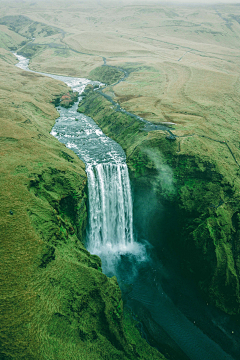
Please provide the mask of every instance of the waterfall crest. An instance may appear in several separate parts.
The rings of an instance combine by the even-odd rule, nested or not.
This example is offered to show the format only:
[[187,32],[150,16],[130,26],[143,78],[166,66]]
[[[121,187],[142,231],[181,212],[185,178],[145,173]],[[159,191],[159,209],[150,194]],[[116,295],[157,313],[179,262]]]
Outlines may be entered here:
[[[60,116],[57,120],[51,132],[51,134],[73,151],[85,162],[88,179],[88,186],[89,208],[88,217],[87,248],[92,254],[96,254],[101,257],[103,270],[115,274],[115,266],[121,255],[132,255],[140,261],[145,260],[145,247],[134,241],[133,230],[133,209],[130,183],[125,153],[119,144],[106,136],[93,120],[89,117],[77,112],[78,101],[71,108],[67,109],[59,107],[58,109]],[[80,78],[75,78],[50,74],[38,73],[64,82],[80,95],[84,90],[87,84],[97,85],[100,86],[100,83]],[[28,69],[29,60],[22,56],[15,54],[19,61],[18,67],[27,71],[32,71]]]
[[126,164],[100,163],[100,164],[88,166],[86,170],[88,177],[89,209],[88,245],[89,251],[95,254],[108,253],[117,253],[122,254],[130,251],[134,243],[133,232],[133,220],[132,201],[130,183]]

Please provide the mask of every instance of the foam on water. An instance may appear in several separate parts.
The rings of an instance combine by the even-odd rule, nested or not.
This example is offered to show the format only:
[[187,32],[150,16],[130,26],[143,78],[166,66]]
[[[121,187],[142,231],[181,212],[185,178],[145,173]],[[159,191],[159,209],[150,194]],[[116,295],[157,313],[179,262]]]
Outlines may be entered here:
[[[134,239],[133,230],[132,199],[125,154],[120,146],[105,135],[92,119],[82,114],[77,113],[78,103],[76,103],[69,109],[59,108],[60,117],[56,121],[51,133],[56,138],[70,148],[85,162],[88,179],[89,205],[89,224],[87,234],[87,245],[89,250],[101,257],[104,273],[118,276],[118,281],[125,282],[129,293],[129,283],[131,290],[129,296],[132,308],[139,309],[139,303],[143,304],[154,321],[162,327],[174,340],[191,360],[234,360],[231,356],[223,351],[220,346],[210,339],[184,316],[164,292],[161,283],[163,272],[161,267],[159,271],[159,263],[151,265],[147,260],[145,250],[147,246],[138,244]],[[74,78],[41,73],[41,74],[64,82],[81,95],[87,84],[101,85],[97,82],[92,82],[86,79]],[[15,54],[19,61],[17,65],[21,69],[29,71],[28,66],[30,60]],[[162,171],[161,166],[158,171]]]
[[[87,247],[90,252],[101,257],[104,271],[109,272],[114,272],[114,267],[122,255],[131,255],[142,261],[145,255],[144,247],[134,241],[133,226],[133,214],[131,190],[125,154],[120,145],[106,136],[91,118],[77,112],[78,102],[69,109],[59,108],[60,117],[57,120],[51,132],[51,134],[73,151],[85,162],[88,179],[89,213],[88,216]],[[73,78],[42,73],[38,73],[65,82],[73,91],[77,91],[80,96],[88,84],[97,85],[101,85],[100,83],[81,78]],[[20,55],[15,54],[19,61],[17,65],[21,69],[29,71],[29,60]]]
[[133,215],[131,189],[130,184],[127,165],[124,163],[108,163],[106,164],[98,164],[95,166],[89,165],[86,169],[88,176],[89,202],[89,212],[88,247],[89,251],[100,256],[102,260],[103,267],[108,273],[113,271],[122,255],[130,254],[136,256],[138,260],[143,260],[145,255],[144,247],[134,241],[133,226]]

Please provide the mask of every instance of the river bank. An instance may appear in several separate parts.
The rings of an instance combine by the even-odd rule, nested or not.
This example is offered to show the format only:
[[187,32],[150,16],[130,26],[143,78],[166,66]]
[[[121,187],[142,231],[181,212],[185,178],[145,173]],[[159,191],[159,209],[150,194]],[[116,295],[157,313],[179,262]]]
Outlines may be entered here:
[[[1,233],[4,237],[3,265],[1,276],[4,286],[4,300],[8,305],[2,309],[1,345],[5,356],[11,358],[14,353],[19,357],[32,359],[40,348],[47,358],[79,357],[79,345],[86,358],[104,356],[105,349],[112,357],[120,356],[111,347],[104,349],[104,343],[88,352],[84,352],[89,344],[84,333],[68,333],[69,343],[63,334],[56,338],[57,328],[51,325],[52,309],[57,310],[52,322],[63,324],[68,317],[61,317],[58,295],[52,305],[54,290],[62,298],[69,288],[70,281],[64,275],[67,268],[75,272],[79,258],[69,251],[60,255],[51,248],[40,248],[44,235],[56,230],[58,240],[68,244],[68,236],[76,235],[77,225],[73,226],[71,207],[80,208],[84,225],[86,200],[80,201],[86,194],[85,175],[79,178],[74,174],[83,166],[72,152],[49,138],[49,121],[52,126],[57,115],[51,102],[68,88],[32,74],[22,75],[10,69],[15,60],[7,49],[23,51],[31,56],[31,68],[38,71],[89,78],[89,74],[104,63],[121,69],[130,75],[124,81],[102,91],[129,114],[146,119],[157,125],[164,123],[175,123],[174,138],[148,127],[144,138],[135,121],[125,121],[119,112],[117,119],[123,126],[112,128],[115,120],[101,103],[94,103],[95,117],[107,114],[106,132],[113,130],[111,136],[120,137],[124,126],[129,126],[120,140],[126,145],[134,198],[135,232],[141,241],[147,238],[157,250],[159,259],[168,270],[168,277],[158,276],[160,285],[190,322],[203,330],[226,350],[231,349],[233,356],[238,359],[238,330],[224,313],[215,312],[213,303],[236,318],[239,301],[239,158],[239,39],[238,8],[233,5],[221,5],[194,7],[163,4],[129,6],[129,2],[116,4],[93,2],[78,2],[69,0],[68,3],[32,3],[15,1],[10,4],[1,3],[0,53],[2,68],[1,96],[3,100],[1,107],[2,128],[1,151],[3,172],[1,179]],[[140,325],[143,334],[149,329],[156,346],[161,333],[151,314],[137,299],[147,300],[139,294],[139,286],[129,286],[125,293],[133,289],[131,305],[142,317],[145,328]],[[62,292],[48,283],[49,270],[55,262],[56,253],[58,258],[56,272],[65,269],[59,278],[66,286]],[[179,276],[180,269],[192,285],[197,283],[202,290],[187,300],[189,292]],[[131,334],[133,350],[138,340],[133,334],[134,327],[130,322],[127,327]],[[38,233],[29,218],[30,213],[31,219],[38,218],[41,225]],[[69,184],[69,189],[60,192],[61,183]],[[56,206],[57,213],[50,211],[49,200]],[[200,312],[198,300],[203,297],[204,308]],[[70,288],[74,298],[73,304],[77,304],[75,288]],[[65,211],[70,218],[69,225],[62,215]],[[209,319],[209,326],[202,324],[202,319]],[[75,306],[68,311],[77,313],[79,309]],[[34,299],[38,294],[42,297],[38,304]],[[78,323],[74,320],[68,328],[72,329]],[[76,193],[74,189],[79,181],[80,186]],[[85,337],[85,341],[79,342],[79,336]],[[53,173],[52,167],[58,169],[58,174]],[[102,345],[104,351],[96,355]],[[91,257],[90,263],[99,264]],[[67,309],[71,302],[65,301]],[[154,272],[148,269],[153,279]],[[166,343],[171,342],[166,335]]]
[[[169,297],[165,295],[162,285],[164,282],[164,277],[161,270],[159,273],[159,265],[162,267],[161,263],[154,263],[147,261],[146,269],[141,273],[141,262],[133,268],[135,275],[123,268],[123,264],[128,264],[124,261],[119,262],[109,271],[109,275],[113,275],[118,274],[118,278],[123,287],[123,292],[127,288],[126,304],[131,304],[131,307],[137,314],[139,310],[139,301],[143,306],[144,310],[142,313],[143,318],[145,318],[146,311],[154,312],[158,308],[160,312],[160,317],[154,316],[157,321],[157,325],[162,334],[168,334],[168,341],[164,335],[165,340],[157,339],[155,333],[151,334],[151,339],[155,337],[156,344],[164,353],[174,359],[177,358],[188,359],[187,355],[191,359],[202,359],[202,357],[212,359],[212,357],[216,357],[225,359],[227,355],[213,342],[192,326],[190,322],[176,309]],[[62,115],[57,122],[53,130],[58,139],[74,150],[80,157],[86,158],[87,162],[91,161],[89,157],[89,150],[93,147],[93,153],[99,154],[105,162],[105,151],[97,146],[98,151],[94,145],[84,147],[84,142],[92,138],[88,130],[87,138],[84,133],[80,135],[79,128],[79,124],[76,120],[80,121],[80,128],[83,132],[85,116],[80,114],[76,119],[75,114],[77,108],[77,104],[70,110],[61,110]],[[153,299],[149,293],[148,297],[147,303],[150,304],[150,309],[144,301],[145,293],[150,291],[145,287],[149,285],[149,278],[146,282],[144,274],[149,273],[153,272],[155,282],[158,277],[156,284],[157,295],[155,289],[153,293],[155,305],[153,303]],[[171,181],[171,173],[169,168],[161,168],[165,173],[164,184],[166,190],[174,195],[173,185]],[[215,328],[210,326],[212,333],[210,331],[210,337],[222,336],[215,332]],[[187,348],[184,344],[191,333],[193,334],[193,338],[188,343]],[[137,219],[143,224],[145,220],[140,213]],[[223,339],[224,346],[228,352],[229,347],[229,343]],[[200,317],[196,317],[194,311],[189,318],[196,318],[198,323]],[[84,101],[88,101],[89,89],[84,96]],[[143,120],[139,120],[141,124],[138,131],[141,131],[144,124]],[[210,323],[202,323],[204,329],[206,330]],[[73,89],[79,86],[76,78]],[[131,283],[132,288],[130,297],[128,287]],[[150,209],[156,204],[153,202],[149,204]],[[186,294],[180,292],[182,297],[186,299]],[[150,233],[147,237],[152,240],[154,239]],[[98,137],[104,135],[97,130]],[[69,77],[66,81],[70,84],[72,80]],[[180,323],[174,314],[181,318]],[[155,244],[157,250],[161,244]],[[130,257],[130,264],[135,258]],[[121,255],[127,259],[129,255]],[[169,192],[164,197],[169,198]],[[118,270],[118,266],[122,267],[120,272]],[[151,315],[146,317],[151,321]],[[91,155],[94,160],[96,155]],[[212,314],[208,314],[211,320]],[[170,330],[173,325],[175,329]],[[165,318],[161,314],[166,314]],[[168,277],[170,273],[168,268]],[[137,297],[133,294],[137,293]],[[199,307],[195,308],[199,311]],[[91,89],[96,93],[96,90]],[[145,187],[144,191],[148,190]],[[191,296],[189,301],[192,301]],[[133,125],[131,121],[130,126]],[[161,310],[161,303],[163,307]],[[187,304],[184,305],[186,309]],[[164,300],[161,299],[162,295]],[[180,330],[178,330],[178,325]]]
[[[65,359],[70,357],[74,359],[133,359],[137,358],[148,359],[149,354],[156,359],[165,358],[142,340],[130,317],[123,316],[121,296],[121,292],[115,278],[110,279],[101,272],[101,261],[99,257],[90,254],[83,245],[85,237],[87,210],[86,203],[87,195],[85,166],[79,158],[51,135],[50,131],[58,115],[53,105],[55,99],[70,89],[58,81],[50,79],[46,81],[44,76],[20,70],[11,65],[7,66],[3,63],[3,67],[12,77],[11,89],[23,79],[26,87],[26,94],[22,91],[16,91],[14,100],[18,110],[18,115],[14,117],[14,110],[10,104],[7,111],[5,132],[12,130],[11,136],[1,139],[1,149],[7,155],[3,174],[2,189],[6,191],[1,193],[2,199],[1,234],[4,241],[4,259],[1,274],[4,287],[4,309],[1,313],[1,357],[11,359],[15,357],[27,359]],[[33,90],[38,81],[38,94]],[[32,89],[34,97],[28,94],[29,88]],[[40,96],[36,102],[35,97]]]
[[[180,307],[191,320],[201,323],[201,316],[209,319],[209,325],[201,325],[211,338],[221,339],[221,345],[226,340],[224,347],[227,351],[234,347],[237,355],[239,350],[233,344],[237,342],[239,330],[237,323],[231,323],[230,316],[225,322],[226,329],[221,333],[216,322],[211,331],[206,330],[213,321],[214,307],[209,313],[209,303],[215,304],[227,312],[238,314],[238,287],[234,288],[234,282],[229,281],[229,287],[223,288],[221,284],[224,283],[221,266],[227,266],[226,276],[233,275],[238,283],[236,272],[231,270],[232,262],[229,258],[227,263],[220,240],[211,240],[211,226],[217,227],[218,222],[213,222],[214,217],[226,216],[228,208],[223,209],[225,203],[215,199],[221,191],[219,186],[226,186],[223,174],[219,172],[219,168],[208,160],[191,155],[185,155],[181,148],[181,139],[176,138],[174,142],[169,140],[166,132],[160,131],[142,131],[143,126],[142,122],[115,110],[109,102],[94,90],[89,88],[86,97],[80,102],[79,111],[92,117],[105,133],[120,143],[127,154],[127,161],[133,186],[135,227],[140,238],[148,239],[155,248],[160,259],[167,269],[170,262],[177,273],[181,270],[189,280],[196,284],[198,282],[202,290],[205,294],[199,304],[203,311],[202,316],[192,313],[188,308],[194,300],[190,296],[186,303],[179,301],[174,288],[174,275],[172,274],[172,287],[168,286],[164,289],[175,298]],[[214,265],[214,254],[218,254],[218,266]],[[237,197],[235,203],[232,196],[232,204],[236,210],[238,206]],[[228,339],[232,338],[232,346],[226,339],[225,332],[228,332]],[[198,239],[197,234],[201,235],[205,227],[204,238]],[[217,317],[224,319],[224,314],[220,312]],[[194,296],[201,297],[196,288]],[[230,195],[225,192],[226,202]],[[200,233],[196,230],[198,226],[202,229]],[[214,251],[210,245],[213,241]],[[196,203],[197,208],[193,209]],[[222,226],[220,221],[218,226]]]

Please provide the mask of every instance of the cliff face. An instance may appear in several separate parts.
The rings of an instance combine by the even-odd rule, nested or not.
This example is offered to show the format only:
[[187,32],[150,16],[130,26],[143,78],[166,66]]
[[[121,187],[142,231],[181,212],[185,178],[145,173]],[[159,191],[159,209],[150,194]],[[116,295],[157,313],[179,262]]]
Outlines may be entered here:
[[[79,111],[92,117],[106,134],[121,144],[126,153],[135,193],[138,198],[136,202],[135,211],[140,220],[136,220],[140,232],[147,233],[156,247],[160,251],[163,243],[178,253],[183,270],[195,278],[206,297],[224,311],[230,314],[239,314],[239,275],[240,267],[239,248],[240,244],[239,239],[239,195],[238,164],[230,148],[231,144],[202,136],[194,136],[172,137],[165,131],[144,131],[142,122],[114,109],[111,103],[95,91],[89,89],[87,95],[80,104]],[[154,206],[148,205],[152,196]]]
[[1,156],[0,201],[1,264],[0,277],[1,286],[0,325],[0,359],[133,359],[137,357],[145,360],[150,352],[157,359],[162,356],[147,346],[129,320],[124,320],[121,293],[115,278],[107,278],[101,271],[101,260],[87,251],[83,244],[85,234],[87,214],[86,207],[86,186],[87,180],[82,161],[49,133],[58,114],[53,104],[55,98],[69,89],[64,84],[42,76],[20,70],[13,65],[15,59],[2,49],[3,57],[7,57],[9,64],[1,59],[1,96],[4,100],[0,108],[1,124],[0,151]]

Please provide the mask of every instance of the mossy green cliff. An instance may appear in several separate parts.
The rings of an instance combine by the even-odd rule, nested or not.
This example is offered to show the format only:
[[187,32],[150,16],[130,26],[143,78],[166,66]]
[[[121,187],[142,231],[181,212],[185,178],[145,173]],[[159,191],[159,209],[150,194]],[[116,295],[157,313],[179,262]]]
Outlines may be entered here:
[[86,206],[86,186],[87,180],[82,161],[49,133],[58,115],[53,103],[55,98],[69,90],[63,83],[18,69],[13,65],[15,58],[5,50],[1,50],[3,56],[8,62],[1,60],[1,87],[0,92],[3,102],[0,109],[1,123],[0,152],[1,157],[0,200],[1,265],[0,276],[1,290],[0,313],[0,358],[5,360],[16,359],[32,360],[69,359],[150,359],[162,359],[161,355],[142,340],[131,320],[124,318],[121,294],[116,278],[109,278],[101,272],[101,260],[87,251],[83,244],[85,233],[87,215]]
[[118,82],[118,81],[124,77],[124,75],[123,71],[120,70],[113,67],[106,66],[102,65],[104,66],[98,67],[96,68],[89,73],[89,79],[94,80],[96,80],[108,85],[110,85]]
[[[170,245],[171,249],[178,253],[184,271],[193,276],[205,294],[208,300],[213,302],[220,308],[230,314],[239,314],[240,294],[239,296],[240,248],[239,236],[240,226],[240,196],[239,167],[235,157],[231,150],[231,144],[202,136],[187,136],[172,138],[167,131],[143,131],[144,123],[132,117],[121,112],[99,93],[89,87],[86,91],[87,95],[79,105],[79,111],[92,117],[105,133],[121,144],[126,153],[130,173],[135,190],[142,194],[142,204],[147,206],[147,201],[144,197],[148,190],[154,192],[159,213],[165,207],[165,222],[169,225],[165,233],[165,244]],[[162,234],[164,229],[155,225],[155,246],[160,251],[163,243]],[[139,222],[146,222],[145,218]]]

